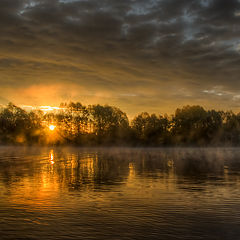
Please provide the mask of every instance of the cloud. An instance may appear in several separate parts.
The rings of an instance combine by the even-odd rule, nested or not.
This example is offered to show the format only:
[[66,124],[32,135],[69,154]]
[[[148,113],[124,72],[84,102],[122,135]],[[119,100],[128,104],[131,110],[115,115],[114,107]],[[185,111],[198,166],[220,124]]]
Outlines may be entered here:
[[[57,102],[67,100],[71,97],[77,100],[92,104],[94,100],[103,103],[114,104],[123,108],[131,115],[142,108],[142,111],[169,111],[182,104],[203,104],[207,107],[212,107],[220,105],[226,108],[231,108],[232,102],[236,103],[238,98],[231,98],[227,102],[225,98],[219,99],[213,98],[212,94],[206,94],[205,90],[210,91],[216,86],[222,86],[222,91],[231,91],[234,97],[240,95],[239,68],[240,60],[239,43],[240,32],[239,21],[240,2],[236,0],[138,0],[104,0],[100,1],[96,0],[51,0],[1,0],[0,5],[0,26],[1,30],[0,41],[0,83],[1,97],[22,104],[35,104],[44,105],[46,100]],[[35,86],[41,86],[46,89],[50,86],[56,86],[57,91],[41,94]]]

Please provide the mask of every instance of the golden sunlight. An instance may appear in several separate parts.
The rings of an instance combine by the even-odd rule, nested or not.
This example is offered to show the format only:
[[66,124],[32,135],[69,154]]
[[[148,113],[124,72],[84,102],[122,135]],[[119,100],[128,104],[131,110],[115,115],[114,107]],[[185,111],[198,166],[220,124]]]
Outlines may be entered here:
[[51,165],[53,165],[55,163],[54,160],[54,155],[53,150],[51,150],[49,156]]
[[50,124],[49,129],[52,131],[54,131],[56,127],[57,126],[51,125]]

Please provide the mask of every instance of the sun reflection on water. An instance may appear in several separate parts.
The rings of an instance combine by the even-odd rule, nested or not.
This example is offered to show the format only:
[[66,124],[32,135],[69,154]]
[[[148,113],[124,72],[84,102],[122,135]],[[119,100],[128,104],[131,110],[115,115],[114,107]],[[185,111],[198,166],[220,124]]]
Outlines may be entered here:
[[[205,186],[205,192],[210,192],[217,197],[221,194],[225,196],[227,193],[225,188],[220,189],[214,185],[201,185],[184,170],[190,168],[195,171],[195,165],[208,160],[207,158],[198,162],[180,157],[172,156],[168,153],[159,153],[160,156],[152,154],[151,158],[145,154],[133,155],[122,155],[117,152],[114,156],[110,155],[106,155],[96,152],[85,152],[82,150],[77,151],[66,149],[55,148],[48,149],[36,158],[30,160],[26,157],[26,166],[23,161],[13,168],[7,169],[12,178],[17,180],[11,182],[11,186],[7,186],[9,194],[5,196],[7,203],[24,206],[28,208],[47,211],[54,208],[71,209],[77,206],[82,206],[90,204],[102,206],[108,206],[114,198],[118,201],[124,199],[129,202],[137,200],[143,204],[149,203],[154,204],[164,200],[163,196],[175,195],[177,200],[183,194],[190,193],[187,200],[191,206],[191,197],[198,194],[197,189],[203,189]],[[211,166],[205,170],[204,164],[202,168],[201,181],[205,176],[205,171],[213,175],[221,174],[217,177],[224,179],[227,182],[233,181],[234,175],[230,175],[231,169],[228,165],[224,166],[224,174]],[[5,185],[1,185],[0,181],[0,188],[3,189]],[[174,202],[175,206],[182,203]],[[21,177],[19,177],[19,172],[22,172]]]
[[49,156],[50,160],[50,164],[54,165],[52,164],[56,163],[54,161],[54,154],[53,150],[51,150]]

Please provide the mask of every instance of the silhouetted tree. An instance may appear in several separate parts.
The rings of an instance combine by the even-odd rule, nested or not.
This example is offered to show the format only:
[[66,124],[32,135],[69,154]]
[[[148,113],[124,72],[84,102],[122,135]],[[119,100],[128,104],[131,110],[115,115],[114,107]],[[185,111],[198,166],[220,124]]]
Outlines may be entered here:
[[29,142],[29,143],[33,140],[37,141],[39,139],[41,131],[42,126],[41,125],[41,121],[37,115],[33,112],[28,113],[22,109],[11,103],[9,103],[5,109],[4,107],[0,113],[0,125],[1,141],[4,143],[24,143]]
[[195,144],[199,142],[199,141],[203,141],[203,137],[202,135],[205,129],[207,120],[207,112],[200,106],[185,106],[181,109],[177,109],[173,118],[172,130],[171,130],[173,138],[174,138],[174,143],[179,144]]
[[112,143],[124,140],[124,138],[128,136],[127,135],[129,128],[129,122],[126,114],[121,111],[120,109],[106,105],[105,106],[97,105],[92,105],[94,106],[89,106],[89,109],[91,116],[94,129],[93,130],[96,135],[96,139],[99,144],[104,143],[102,142],[108,143]]
[[135,135],[136,140],[141,144],[146,145],[157,145],[166,143],[168,134],[169,122],[167,118],[168,117],[164,117],[160,116],[158,117],[154,114],[150,115],[146,112],[143,112],[133,119],[131,125]]
[[[60,110],[49,113],[44,113],[41,111],[34,111],[28,112],[11,103],[4,107],[0,107],[0,143],[34,144],[32,143],[50,144],[67,143],[81,145],[132,145],[153,146],[176,145],[195,145],[199,146],[216,145],[239,145],[240,141],[240,114],[236,114],[231,111],[220,111],[210,110],[206,111],[202,106],[186,106],[176,110],[175,114],[170,118],[167,115],[163,116],[144,112],[138,115],[132,120],[130,125],[126,114],[118,108],[106,105],[91,105],[87,107],[78,102],[72,102],[68,103],[61,103]],[[55,125],[57,129],[53,132],[49,130],[49,125]]]

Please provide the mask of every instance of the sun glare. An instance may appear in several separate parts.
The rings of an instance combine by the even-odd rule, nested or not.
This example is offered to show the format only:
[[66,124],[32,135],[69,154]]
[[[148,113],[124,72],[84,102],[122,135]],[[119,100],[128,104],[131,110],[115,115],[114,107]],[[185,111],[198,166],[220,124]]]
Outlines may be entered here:
[[55,162],[54,161],[54,154],[52,149],[50,152],[49,158],[50,156],[50,162],[52,166]]
[[49,128],[51,131],[55,130],[56,126],[52,125],[50,125]]

